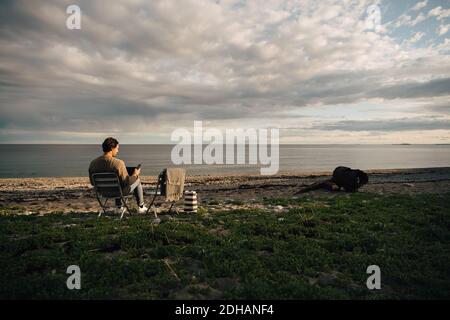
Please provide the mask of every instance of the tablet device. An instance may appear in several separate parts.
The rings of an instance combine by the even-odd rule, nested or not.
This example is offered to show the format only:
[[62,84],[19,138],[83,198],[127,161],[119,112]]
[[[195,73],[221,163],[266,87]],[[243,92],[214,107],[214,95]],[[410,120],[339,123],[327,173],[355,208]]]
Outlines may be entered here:
[[134,173],[135,168],[137,169],[141,168],[141,164],[140,164],[135,167],[126,167],[129,177],[130,176]]

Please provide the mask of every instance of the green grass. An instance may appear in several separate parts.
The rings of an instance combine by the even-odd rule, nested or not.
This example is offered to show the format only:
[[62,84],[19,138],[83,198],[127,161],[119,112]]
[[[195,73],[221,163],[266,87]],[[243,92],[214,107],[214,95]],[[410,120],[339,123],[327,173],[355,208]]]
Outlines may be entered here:
[[[450,297],[450,195],[386,196],[362,193],[317,199],[264,199],[265,204],[287,204],[295,206],[289,212],[280,214],[259,210],[239,210],[209,213],[205,210],[200,214],[180,214],[154,227],[149,217],[131,217],[121,221],[116,218],[97,218],[93,215],[61,214],[57,213],[43,217],[14,215],[21,208],[1,208],[0,225],[0,298],[32,298],[36,299],[59,298],[79,299],[106,298],[168,299],[175,298],[300,299],[421,299]],[[67,290],[65,269],[72,264],[80,266],[82,274],[82,290]],[[368,290],[365,284],[367,278],[366,267],[374,264],[380,266],[382,290]]]

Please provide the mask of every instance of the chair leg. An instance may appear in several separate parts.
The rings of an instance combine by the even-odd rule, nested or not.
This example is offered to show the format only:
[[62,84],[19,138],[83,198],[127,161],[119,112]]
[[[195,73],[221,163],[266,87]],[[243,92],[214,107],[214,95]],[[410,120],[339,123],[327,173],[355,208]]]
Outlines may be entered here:
[[[159,187],[159,178],[158,176],[158,181],[156,186],[156,190],[153,198],[147,210],[146,214],[148,214],[148,212],[153,205],[156,199]],[[157,219],[156,213],[157,212],[154,212],[156,217]]]
[[149,210],[152,209],[153,209],[153,212],[156,219],[158,218],[157,211],[157,209],[155,205],[154,206],[154,201],[152,201],[150,206],[148,208],[146,214],[148,214]]
[[171,204],[170,208],[169,209],[168,213],[171,213],[172,208],[175,204],[175,202],[174,200]]
[[102,214],[102,212],[106,215],[106,209],[105,209],[107,201],[108,201],[108,197],[103,204],[101,201],[97,193],[96,195],[97,199],[101,207],[102,211],[100,211],[99,216],[98,214],[98,218],[100,218]]
[[[124,199],[123,195],[122,197],[121,195],[122,201],[124,204],[126,208],[126,211],[131,215],[132,215],[127,202],[128,200],[129,199]],[[123,211],[120,218],[121,219],[123,218],[125,211]]]

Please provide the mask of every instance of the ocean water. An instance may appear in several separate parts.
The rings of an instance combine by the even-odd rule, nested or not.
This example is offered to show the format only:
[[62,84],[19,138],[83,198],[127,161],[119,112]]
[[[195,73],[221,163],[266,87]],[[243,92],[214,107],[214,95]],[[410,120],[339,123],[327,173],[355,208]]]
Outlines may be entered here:
[[[340,165],[362,169],[386,169],[407,168],[450,167],[450,145],[281,145],[279,151],[280,171],[293,170],[302,172],[323,171],[332,171],[335,167]],[[100,145],[46,145],[0,144],[0,178],[31,177],[87,176],[88,167],[91,160],[102,154]],[[171,161],[172,145],[121,145],[118,158],[123,159],[128,166],[132,166],[142,163],[142,175],[157,175],[163,168],[174,166]],[[199,164],[197,165],[183,165],[191,175],[245,173],[259,174],[261,165],[213,165]]]

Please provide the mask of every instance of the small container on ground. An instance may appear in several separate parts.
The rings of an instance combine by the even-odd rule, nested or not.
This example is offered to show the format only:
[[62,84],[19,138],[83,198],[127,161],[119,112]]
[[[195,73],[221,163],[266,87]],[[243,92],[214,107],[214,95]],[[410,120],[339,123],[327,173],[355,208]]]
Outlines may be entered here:
[[196,191],[186,191],[184,195],[184,212],[195,213],[197,212],[197,195]]

